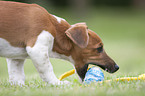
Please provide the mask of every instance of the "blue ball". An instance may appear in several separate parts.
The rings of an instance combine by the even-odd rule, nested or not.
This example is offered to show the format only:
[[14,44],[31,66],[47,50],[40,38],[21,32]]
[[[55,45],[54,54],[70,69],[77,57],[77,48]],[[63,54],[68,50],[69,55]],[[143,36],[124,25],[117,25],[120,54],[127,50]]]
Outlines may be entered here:
[[104,75],[100,68],[96,67],[91,67],[93,68],[90,68],[87,72],[85,76],[84,81],[83,83],[86,84],[91,84],[91,82],[96,82],[105,80],[104,79]]

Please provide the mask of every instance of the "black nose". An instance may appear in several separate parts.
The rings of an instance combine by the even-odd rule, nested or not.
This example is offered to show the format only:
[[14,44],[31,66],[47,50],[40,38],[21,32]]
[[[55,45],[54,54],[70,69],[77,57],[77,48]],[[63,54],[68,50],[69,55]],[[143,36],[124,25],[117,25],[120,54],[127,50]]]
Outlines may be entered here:
[[117,64],[113,67],[115,67],[116,71],[120,68],[119,67]]

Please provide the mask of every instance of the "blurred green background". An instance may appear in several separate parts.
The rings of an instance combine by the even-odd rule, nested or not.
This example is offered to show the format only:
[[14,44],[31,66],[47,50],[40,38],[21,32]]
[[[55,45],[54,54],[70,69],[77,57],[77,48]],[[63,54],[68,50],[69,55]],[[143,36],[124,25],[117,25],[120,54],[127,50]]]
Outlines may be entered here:
[[[40,5],[44,7],[48,10],[49,13],[56,15],[65,19],[71,24],[77,23],[80,22],[86,22],[89,28],[90,29],[96,32],[102,39],[104,43],[106,52],[107,52],[109,56],[113,58],[120,67],[119,71],[113,74],[110,74],[106,72],[104,72],[105,76],[110,75],[115,78],[120,76],[136,76],[140,74],[145,73],[145,0],[14,0],[12,1],[31,3],[35,3]],[[63,73],[73,68],[70,63],[62,60],[55,59],[51,59],[52,65],[53,63],[55,73],[58,77]],[[27,60],[25,64],[25,69],[26,79],[29,78],[33,77],[38,76],[38,74],[31,61],[32,60]],[[8,79],[8,76],[6,60],[4,58],[0,58],[0,79]]]

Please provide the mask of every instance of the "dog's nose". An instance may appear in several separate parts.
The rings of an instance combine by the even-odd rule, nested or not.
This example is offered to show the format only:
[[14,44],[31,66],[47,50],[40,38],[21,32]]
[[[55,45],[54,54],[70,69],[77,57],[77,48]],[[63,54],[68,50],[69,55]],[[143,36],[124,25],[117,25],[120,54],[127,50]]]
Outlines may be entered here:
[[119,68],[119,67],[116,63],[115,66],[114,66],[116,70],[116,72]]

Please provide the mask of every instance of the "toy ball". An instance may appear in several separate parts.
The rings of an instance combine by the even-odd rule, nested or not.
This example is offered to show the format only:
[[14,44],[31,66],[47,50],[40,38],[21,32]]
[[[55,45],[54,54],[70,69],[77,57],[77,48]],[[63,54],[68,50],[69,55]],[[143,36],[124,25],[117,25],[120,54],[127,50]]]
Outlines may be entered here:
[[93,82],[103,81],[104,79],[104,75],[100,68],[96,67],[91,67],[93,68],[90,68],[87,72],[85,76],[84,81],[83,83],[86,84],[91,84]]

